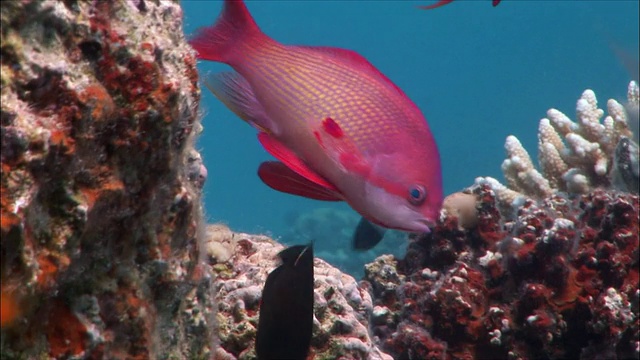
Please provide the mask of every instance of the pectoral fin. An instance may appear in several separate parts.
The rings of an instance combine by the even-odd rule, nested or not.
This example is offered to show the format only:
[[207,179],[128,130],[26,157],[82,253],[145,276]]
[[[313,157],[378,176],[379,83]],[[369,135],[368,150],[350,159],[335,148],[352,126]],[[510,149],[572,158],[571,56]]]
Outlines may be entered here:
[[255,127],[263,131],[274,133],[278,131],[275,124],[269,119],[262,106],[256,98],[252,88],[248,81],[239,74],[232,72],[223,72],[211,75],[206,79],[205,84],[210,91],[235,114]]

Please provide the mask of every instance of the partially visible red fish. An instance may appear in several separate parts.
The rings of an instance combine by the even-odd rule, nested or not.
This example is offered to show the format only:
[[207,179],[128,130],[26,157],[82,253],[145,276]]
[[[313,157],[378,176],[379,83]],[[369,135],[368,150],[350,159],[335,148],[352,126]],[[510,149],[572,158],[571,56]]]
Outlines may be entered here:
[[[419,8],[424,9],[434,9],[448,4],[454,1],[455,0],[440,0],[435,3],[431,5],[425,6],[419,6]],[[501,0],[492,0],[492,4],[494,7],[498,5],[499,4]]]
[[353,51],[338,48],[284,45],[267,36],[257,26],[243,1],[225,0],[221,18],[211,27],[201,29],[190,42],[201,59],[225,63],[231,66],[236,72],[218,74],[207,81],[206,85],[222,102],[239,116],[259,130],[258,139],[265,149],[279,161],[264,162],[259,168],[258,175],[269,186],[278,191],[319,200],[332,201],[343,200],[368,220],[383,227],[415,232],[428,232],[430,225],[435,223],[442,201],[442,186],[440,160],[437,146],[421,111],[402,91],[362,56]]

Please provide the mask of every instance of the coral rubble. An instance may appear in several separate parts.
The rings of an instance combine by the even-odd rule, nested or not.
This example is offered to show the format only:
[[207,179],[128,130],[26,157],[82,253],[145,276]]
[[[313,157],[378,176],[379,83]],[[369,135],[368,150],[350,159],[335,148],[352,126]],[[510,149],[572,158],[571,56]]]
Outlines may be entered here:
[[378,318],[373,320],[372,331],[388,352],[398,359],[437,359],[474,358],[497,359],[568,358],[596,359],[607,358],[627,359],[640,357],[639,299],[639,197],[633,194],[600,189],[572,198],[558,193],[537,202],[530,199],[523,202],[514,220],[503,219],[498,209],[496,195],[488,184],[471,187],[467,193],[476,196],[477,225],[470,229],[459,227],[456,213],[443,217],[432,233],[414,238],[404,259],[400,260],[385,256],[368,265],[362,286],[371,289]]
[[621,190],[638,193],[638,184],[639,176],[637,134],[632,133],[629,126],[638,121],[638,85],[633,80],[628,87],[628,103],[624,106],[611,98],[607,103],[608,115],[602,120],[605,111],[599,108],[595,94],[592,90],[585,90],[576,105],[577,122],[573,122],[569,117],[556,109],[548,110],[547,117],[540,120],[538,131],[538,160],[541,171],[536,169],[528,153],[515,136],[508,136],[505,145],[507,157],[501,166],[508,185],[506,187],[493,178],[478,178],[475,182],[488,184],[496,191],[503,209],[516,209],[523,198],[541,199],[559,191],[575,194],[583,194],[598,187],[607,187],[612,185]]
[[194,54],[183,38],[181,8],[173,2],[131,1],[35,1],[3,2],[1,10],[1,137],[1,275],[3,298],[10,298],[16,305],[8,310],[15,319],[2,327],[2,358],[191,358],[208,356],[213,335],[209,329],[213,305],[209,296],[210,278],[198,275],[198,264],[201,258],[197,242],[201,183],[207,175],[191,145],[197,128],[197,106],[200,96]]

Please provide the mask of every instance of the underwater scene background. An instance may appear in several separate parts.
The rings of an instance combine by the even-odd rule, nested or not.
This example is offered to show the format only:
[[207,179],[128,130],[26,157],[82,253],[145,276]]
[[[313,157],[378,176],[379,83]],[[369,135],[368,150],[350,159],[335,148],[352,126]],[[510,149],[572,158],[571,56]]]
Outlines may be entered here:
[[[479,176],[503,177],[500,166],[505,155],[504,142],[507,135],[515,135],[530,153],[535,154],[538,122],[550,106],[573,115],[576,100],[585,88],[594,89],[601,100],[612,98],[622,101],[626,98],[625,86],[632,75],[623,63],[634,55],[637,68],[638,34],[638,1],[503,1],[495,8],[490,1],[458,1],[434,10],[421,10],[416,6],[434,3],[426,1],[248,1],[247,5],[261,29],[268,35],[285,44],[322,45],[347,48],[359,52],[401,88],[422,110],[438,143],[441,157],[445,195],[467,187]],[[203,86],[201,107],[204,130],[197,142],[210,175],[203,190],[205,215],[209,222],[223,222],[235,231],[269,234],[287,245],[315,240],[316,254],[357,277],[362,275],[363,264],[383,253],[404,254],[404,234],[392,232],[374,249],[364,253],[351,251],[350,239],[359,217],[346,203],[321,202],[276,192],[264,185],[255,174],[260,163],[272,159],[256,140],[256,131],[238,118]],[[187,35],[214,22],[221,9],[222,1],[183,1],[184,28]],[[202,61],[197,66],[202,76],[229,69],[226,65]]]
[[[393,235],[374,251],[357,255],[347,252],[357,216],[344,206],[297,198],[270,190],[254,175],[258,162],[268,159],[250,129],[200,87],[206,73],[225,68],[198,63],[199,53],[187,42],[196,27],[213,23],[221,3],[132,0],[112,1],[4,1],[0,10],[0,359],[255,359],[259,352],[258,330],[264,310],[285,308],[285,322],[298,317],[279,296],[289,282],[280,277],[281,288],[267,285],[292,258],[280,242],[301,244],[314,239],[313,256],[305,256],[305,284],[313,283],[313,316],[309,359],[640,359],[640,294],[638,105],[640,96],[637,80],[638,2],[526,2],[504,0],[495,8],[490,0],[458,1],[430,11],[417,9],[418,2],[249,2],[249,8],[265,32],[286,43],[343,46],[364,54],[412,97],[424,111],[441,148],[447,196],[433,232],[408,237]],[[299,301],[308,311],[310,295]]]

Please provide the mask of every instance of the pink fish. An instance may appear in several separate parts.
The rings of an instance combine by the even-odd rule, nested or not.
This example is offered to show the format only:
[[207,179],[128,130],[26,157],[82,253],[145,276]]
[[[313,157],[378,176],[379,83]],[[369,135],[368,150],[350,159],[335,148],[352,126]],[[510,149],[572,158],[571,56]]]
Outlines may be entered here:
[[339,48],[284,45],[265,35],[255,23],[243,1],[225,0],[222,15],[213,26],[201,29],[190,42],[201,59],[229,64],[236,72],[216,74],[207,80],[206,84],[213,94],[240,117],[259,130],[258,139],[265,149],[278,160],[262,163],[257,174],[271,188],[287,193],[325,201],[345,201],[367,220],[382,227],[414,232],[428,232],[438,215],[442,200],[441,170],[438,149],[424,117],[416,105],[395,85],[363,57],[355,52]]
[[[454,1],[455,0],[440,0],[435,3],[431,5],[425,6],[419,6],[419,8],[424,9],[434,9],[448,4]],[[497,6],[500,2],[502,0],[492,0],[492,5],[493,7]]]

